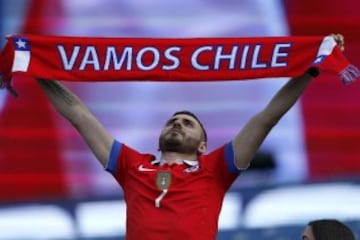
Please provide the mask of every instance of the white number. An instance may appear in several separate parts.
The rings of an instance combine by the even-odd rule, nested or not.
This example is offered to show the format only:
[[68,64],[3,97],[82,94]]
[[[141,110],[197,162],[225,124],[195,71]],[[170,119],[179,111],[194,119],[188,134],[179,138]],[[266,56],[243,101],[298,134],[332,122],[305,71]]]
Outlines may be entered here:
[[158,209],[160,206],[160,201],[164,198],[168,191],[168,189],[164,189],[160,195],[155,200],[155,205]]

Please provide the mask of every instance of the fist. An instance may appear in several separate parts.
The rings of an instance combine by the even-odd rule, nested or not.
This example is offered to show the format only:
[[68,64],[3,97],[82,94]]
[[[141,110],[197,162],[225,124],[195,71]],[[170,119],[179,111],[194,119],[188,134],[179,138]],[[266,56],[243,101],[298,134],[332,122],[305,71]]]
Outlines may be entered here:
[[344,51],[345,47],[343,46],[345,45],[344,40],[344,36],[341,34],[332,34],[329,36],[332,36],[336,42],[341,51]]

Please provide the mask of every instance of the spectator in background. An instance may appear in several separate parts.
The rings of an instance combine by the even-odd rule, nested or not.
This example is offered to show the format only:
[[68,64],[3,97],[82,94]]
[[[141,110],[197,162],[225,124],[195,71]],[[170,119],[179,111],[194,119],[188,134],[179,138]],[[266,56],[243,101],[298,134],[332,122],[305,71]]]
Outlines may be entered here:
[[321,220],[316,220],[309,222],[304,231],[302,235],[302,240],[355,240],[355,238],[354,234],[350,228],[339,220],[331,219],[319,219]]

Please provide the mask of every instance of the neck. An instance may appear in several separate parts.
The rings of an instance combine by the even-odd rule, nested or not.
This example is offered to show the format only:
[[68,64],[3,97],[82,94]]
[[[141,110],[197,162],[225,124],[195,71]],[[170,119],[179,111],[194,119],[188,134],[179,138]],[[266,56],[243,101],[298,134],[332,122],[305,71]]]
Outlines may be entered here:
[[175,163],[180,160],[186,160],[197,161],[198,157],[196,153],[194,154],[179,153],[175,152],[162,152],[161,157],[166,163],[171,164]]

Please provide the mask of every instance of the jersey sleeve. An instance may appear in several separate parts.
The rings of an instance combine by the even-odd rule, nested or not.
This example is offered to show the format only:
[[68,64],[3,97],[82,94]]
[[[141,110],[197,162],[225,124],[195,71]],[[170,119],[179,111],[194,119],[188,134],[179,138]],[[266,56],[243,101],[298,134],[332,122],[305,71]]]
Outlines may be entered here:
[[232,143],[228,142],[226,144],[211,152],[207,155],[203,156],[203,163],[206,168],[213,173],[214,176],[219,178],[225,189],[229,188],[231,185],[244,169],[238,169],[235,164],[235,158]]
[[122,147],[122,143],[121,143],[116,140],[114,140],[111,149],[110,154],[108,158],[108,160],[105,166],[105,170],[111,173],[111,174],[115,176],[117,171],[118,161],[118,157],[121,151]]
[[107,163],[105,166],[105,170],[111,173],[120,184],[121,186],[124,181],[126,176],[127,170],[130,166],[135,164],[142,159],[143,155],[137,151],[120,142],[116,140],[114,140],[108,159]]

